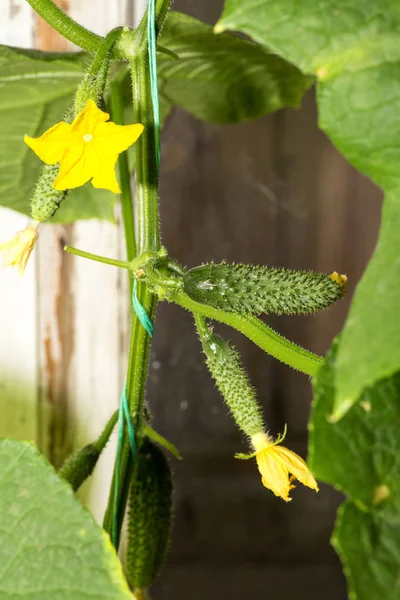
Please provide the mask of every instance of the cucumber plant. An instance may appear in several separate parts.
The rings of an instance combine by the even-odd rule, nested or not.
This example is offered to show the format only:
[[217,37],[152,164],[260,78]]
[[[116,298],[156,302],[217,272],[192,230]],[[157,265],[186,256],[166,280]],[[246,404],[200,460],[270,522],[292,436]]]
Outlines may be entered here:
[[[26,230],[0,245],[4,266],[15,266],[23,274],[44,222],[72,222],[81,218],[107,218],[112,211],[115,193],[120,193],[127,252],[126,260],[104,257],[66,246],[66,252],[128,270],[133,302],[127,375],[119,412],[111,416],[98,440],[71,455],[57,475],[30,445],[1,440],[0,555],[11,564],[18,556],[21,538],[38,539],[36,564],[22,552],[23,579],[0,572],[0,589],[5,600],[37,594],[44,600],[54,599],[54,589],[64,590],[61,597],[82,600],[90,595],[122,599],[132,597],[116,555],[125,516],[128,522],[128,547],[123,567],[136,599],[144,599],[166,556],[172,521],[172,475],[167,451],[177,456],[176,448],[151,427],[151,408],[145,403],[146,375],[157,302],[172,302],[191,312],[211,376],[251,449],[237,458],[255,459],[264,486],[287,503],[296,480],[318,492],[318,480],[328,482],[346,494],[332,539],[344,566],[351,598],[396,600],[400,569],[399,434],[398,412],[400,357],[398,232],[400,223],[399,162],[400,76],[396,33],[400,23],[400,12],[395,2],[364,0],[322,0],[317,7],[306,0],[225,0],[223,12],[214,28],[170,9],[171,0],[152,0],[138,28],[118,27],[102,38],[72,20],[50,0],[25,0],[51,27],[82,49],[81,53],[58,55],[0,47],[0,81],[7,84],[7,95],[18,103],[25,85],[37,96],[37,107],[51,117],[39,131],[33,112],[10,129],[10,105],[0,103],[0,119],[8,152],[0,156],[0,181],[8,192],[0,194],[0,204],[31,216]],[[173,105],[179,105],[203,120],[222,123],[244,122],[287,106],[298,106],[304,93],[315,82],[320,125],[347,159],[384,189],[386,197],[378,246],[355,293],[348,320],[325,359],[282,337],[259,318],[259,314],[306,314],[323,310],[342,298],[347,288],[345,274],[287,270],[274,265],[205,264],[186,270],[161,245],[159,213],[160,126]],[[221,322],[239,331],[272,356],[313,379],[315,397],[310,422],[310,465],[283,445],[285,433],[269,432],[257,396],[236,350],[213,330],[213,322]],[[117,421],[119,443],[102,532],[98,531],[72,495],[93,471]],[[125,153],[134,143],[137,209],[133,205],[130,182],[132,169]],[[62,563],[39,549],[56,539]],[[81,557],[85,554],[90,576],[71,579],[71,569],[82,570]],[[31,152],[22,160],[23,133],[27,144],[45,164],[41,168]],[[26,495],[27,516],[22,523],[17,514]],[[6,168],[11,155],[16,176],[9,181]],[[128,108],[133,110],[133,126],[123,123]],[[98,199],[87,208],[84,197],[90,193]],[[100,575],[101,584],[95,583],[91,569]],[[66,529],[58,523],[65,515]]]

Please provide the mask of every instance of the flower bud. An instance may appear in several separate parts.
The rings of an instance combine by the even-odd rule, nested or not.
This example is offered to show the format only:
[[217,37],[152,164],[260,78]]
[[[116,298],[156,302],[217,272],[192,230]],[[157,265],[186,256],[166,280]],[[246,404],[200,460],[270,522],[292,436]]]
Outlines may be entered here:
[[31,223],[22,231],[17,233],[12,239],[7,242],[0,244],[0,251],[2,255],[3,268],[10,266],[17,267],[20,275],[23,276],[26,266],[37,239],[38,238],[37,227],[37,223]]

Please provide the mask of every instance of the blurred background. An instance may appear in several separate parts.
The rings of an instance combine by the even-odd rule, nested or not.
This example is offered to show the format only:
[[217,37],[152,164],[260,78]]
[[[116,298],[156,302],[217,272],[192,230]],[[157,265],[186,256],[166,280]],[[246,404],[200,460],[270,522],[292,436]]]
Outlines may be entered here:
[[[161,210],[163,241],[171,255],[188,268],[209,260],[246,262],[348,274],[348,296],[331,309],[314,317],[268,317],[267,322],[288,338],[323,355],[343,325],[354,289],[374,248],[380,222],[381,192],[344,160],[319,130],[313,89],[305,96],[301,110],[284,110],[245,125],[220,126],[204,123],[176,108],[169,117],[162,138]],[[157,313],[147,396],[156,429],[178,447],[185,460],[172,462],[176,482],[174,530],[168,563],[154,588],[152,600],[215,600],[226,597],[232,600],[274,598],[308,600],[346,600],[347,593],[340,565],[329,541],[341,495],[322,483],[319,495],[300,486],[293,492],[293,502],[287,505],[262,487],[255,463],[235,460],[233,454],[247,448],[209,378],[190,316],[176,306],[161,304]],[[125,372],[129,325],[126,273],[63,254],[64,243],[109,256],[123,256],[121,229],[112,223],[82,222],[72,226],[47,226],[42,229],[39,247],[23,281],[13,271],[0,272],[0,310],[2,317],[0,340],[0,435],[33,440],[57,467],[72,449],[94,439],[118,403]],[[287,446],[305,457],[307,450],[307,423],[312,398],[310,380],[273,360],[247,340],[227,328],[217,328],[237,346],[259,394],[270,431],[278,435],[288,425]],[[2,0],[0,11],[0,43],[63,51],[72,47],[36,18],[24,0]],[[64,0],[58,4],[86,26],[102,34],[118,24],[138,22],[147,0]],[[100,521],[105,507],[115,449],[113,439],[92,482],[83,489],[82,497]],[[173,8],[214,24],[221,12],[222,0],[176,0]],[[26,225],[27,218],[0,208],[0,236],[4,240]]]

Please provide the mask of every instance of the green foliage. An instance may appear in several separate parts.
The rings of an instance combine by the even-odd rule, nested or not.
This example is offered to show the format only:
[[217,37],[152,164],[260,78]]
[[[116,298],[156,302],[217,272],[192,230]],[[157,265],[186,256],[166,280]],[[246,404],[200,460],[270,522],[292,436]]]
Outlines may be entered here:
[[335,413],[338,418],[358,399],[363,389],[397,372],[400,366],[399,324],[398,313],[400,304],[399,291],[395,284],[400,278],[400,262],[396,260],[398,253],[398,238],[395,232],[400,220],[400,126],[400,55],[396,32],[400,24],[400,11],[396,2],[355,0],[324,0],[318,4],[318,11],[312,2],[298,2],[294,0],[260,0],[245,4],[240,0],[227,0],[223,14],[216,30],[235,29],[246,33],[307,73],[315,74],[318,78],[318,99],[320,124],[348,160],[382,186],[388,194],[379,246],[359,286],[342,336],[336,365],[337,379]]
[[[310,78],[304,76],[295,68],[256,44],[235,38],[231,35],[215,36],[209,26],[179,13],[172,12],[163,33],[163,44],[181,56],[179,61],[161,55],[159,60],[161,113],[163,122],[174,104],[178,104],[203,119],[219,122],[234,122],[250,119],[285,106],[298,106],[305,90],[311,83]],[[23,135],[37,137],[52,125],[61,120],[73,101],[73,96],[88,64],[87,54],[59,54],[11,49],[3,46],[0,50],[0,83],[4,86],[0,99],[0,127],[3,133],[0,157],[0,204],[30,215],[29,202],[40,174],[41,162],[23,142]],[[90,183],[69,193],[67,201],[63,203],[53,218],[53,222],[70,223],[79,219],[98,218],[113,220],[115,195],[105,190],[94,190]],[[127,77],[125,99],[128,112],[132,115],[129,77]],[[42,211],[34,212],[42,220]],[[56,199],[58,204],[62,196],[58,194]]]
[[264,430],[262,411],[257,399],[255,390],[251,384],[237,352],[218,335],[213,333],[201,318],[197,316],[196,321],[200,338],[207,358],[207,365],[212,376],[237,425],[246,435],[250,437]]
[[399,596],[395,583],[400,575],[400,545],[399,541],[400,525],[399,511],[400,501],[400,441],[399,434],[400,412],[400,374],[377,383],[363,394],[359,403],[351,408],[339,422],[332,423],[330,417],[333,408],[337,375],[335,364],[340,343],[336,340],[315,381],[315,397],[310,423],[310,467],[317,478],[333,485],[351,498],[341,509],[333,542],[343,561],[350,588],[355,592],[357,600],[394,599]]
[[169,16],[160,38],[160,43],[177,54],[181,60],[176,61],[160,56],[159,61],[160,92],[163,96],[202,119],[219,123],[229,123],[249,120],[287,106],[299,106],[304,92],[312,84],[312,78],[302,75],[298,69],[259,45],[227,34],[216,36],[211,27],[189,16],[173,11]]
[[303,314],[316,312],[326,308],[343,296],[344,288],[333,280],[328,275],[309,271],[298,271],[241,264],[211,263],[190,269],[184,276],[184,290],[193,300],[228,312],[245,313]]
[[351,600],[398,600],[399,595],[400,531],[400,522],[389,519],[378,511],[368,512],[359,509],[354,502],[346,502],[339,510],[335,533],[332,542],[341,557],[348,580],[349,586],[349,593]]
[[[61,54],[27,51],[0,46],[0,83],[2,90],[0,97],[0,129],[2,133],[2,141],[0,151],[0,204],[26,214],[30,214],[30,200],[36,185],[42,165],[40,160],[23,142],[24,134],[34,137],[42,134],[45,130],[61,120],[71,105],[74,93],[83,75],[87,60],[85,54]],[[69,223],[81,218],[98,218],[113,219],[114,196],[108,192],[95,190],[90,185],[86,185],[70,193],[68,199],[57,213],[53,221]]]
[[[312,312],[324,308],[342,296],[343,288],[325,275],[237,265],[205,265],[154,284],[145,268],[142,298],[147,312],[154,314],[151,290],[191,311],[235,327],[276,358],[317,378],[311,422],[311,466],[316,476],[344,492],[350,499],[342,506],[333,542],[344,563],[351,594],[359,600],[397,600],[400,575],[400,455],[399,440],[400,350],[398,233],[400,226],[400,52],[396,33],[400,24],[400,10],[396,3],[383,0],[322,0],[317,4],[303,0],[226,0],[224,12],[215,30],[191,17],[172,12],[162,34],[161,43],[173,54],[159,56],[159,75],[163,117],[176,104],[205,120],[221,123],[245,121],[286,106],[298,106],[304,92],[316,78],[320,124],[347,159],[385,189],[387,196],[379,245],[355,296],[348,322],[322,367],[320,358],[282,338],[250,313],[270,312],[281,313]],[[0,443],[0,523],[0,562],[8,565],[0,576],[0,591],[5,600],[36,596],[42,600],[56,598],[131,598],[116,561],[106,542],[64,484],[30,445],[4,441]],[[26,214],[41,162],[22,143],[24,133],[35,137],[63,118],[85,69],[86,55],[56,55],[0,47],[0,125],[3,135],[0,157],[0,203]],[[168,464],[161,450],[147,439],[139,447],[131,490],[127,571],[132,585],[143,590],[153,581],[164,559],[170,530],[172,483]],[[250,436],[264,428],[255,393],[235,351],[196,317],[210,371],[241,429]],[[159,248],[157,197],[151,175],[155,160],[142,138],[139,144],[138,204],[154,199],[151,212],[139,205],[139,230]],[[57,221],[71,222],[79,218],[112,218],[114,195],[86,186],[73,192],[57,213]],[[94,467],[99,450],[92,445],[72,457],[62,473],[75,489]],[[129,372],[140,376],[130,408],[140,424],[148,343],[134,344]],[[44,214],[46,218],[63,197],[54,195]],[[252,42],[221,31],[234,29],[251,36]],[[136,58],[142,73],[141,85],[146,79],[145,58]],[[152,124],[152,115],[145,109],[142,122]],[[164,0],[165,15],[170,3]]]
[[89,596],[101,600],[130,600],[132,597],[122,573],[122,569],[108,538],[76,498],[67,483],[61,480],[50,465],[30,443],[2,440],[0,444],[0,563],[2,567],[0,574],[0,595],[2,600],[72,600],[87,600]]
[[172,514],[172,484],[170,468],[168,462],[161,449],[151,441],[145,438],[138,452],[130,493],[128,531],[127,562],[126,566],[128,579],[132,586],[136,589],[142,590],[148,587],[155,579],[164,562],[170,534]]

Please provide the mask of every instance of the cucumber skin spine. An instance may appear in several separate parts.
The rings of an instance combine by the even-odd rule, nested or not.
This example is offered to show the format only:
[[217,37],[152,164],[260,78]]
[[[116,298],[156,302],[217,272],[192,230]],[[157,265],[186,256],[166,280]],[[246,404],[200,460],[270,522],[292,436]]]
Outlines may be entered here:
[[187,271],[183,279],[184,290],[190,298],[202,304],[208,305],[221,310],[246,314],[272,313],[277,314],[306,314],[313,313],[326,308],[344,295],[344,288],[326,274],[309,271],[299,271],[241,264],[213,263],[199,266]]
[[138,452],[129,498],[127,559],[126,566],[128,581],[135,590],[143,590],[149,586],[157,576],[165,560],[169,542],[172,520],[172,495],[173,489],[171,473],[168,461],[159,447],[145,438]]

